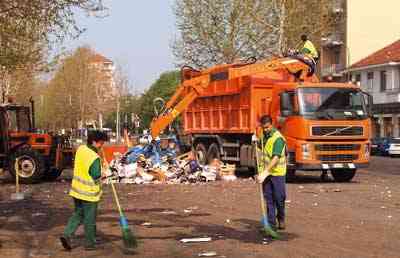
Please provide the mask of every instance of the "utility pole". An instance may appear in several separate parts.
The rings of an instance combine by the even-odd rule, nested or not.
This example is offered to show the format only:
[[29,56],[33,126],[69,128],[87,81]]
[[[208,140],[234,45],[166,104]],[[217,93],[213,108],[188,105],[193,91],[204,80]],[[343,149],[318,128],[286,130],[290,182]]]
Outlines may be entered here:
[[117,102],[117,110],[116,127],[116,139],[119,144],[120,140],[120,100],[118,97]]

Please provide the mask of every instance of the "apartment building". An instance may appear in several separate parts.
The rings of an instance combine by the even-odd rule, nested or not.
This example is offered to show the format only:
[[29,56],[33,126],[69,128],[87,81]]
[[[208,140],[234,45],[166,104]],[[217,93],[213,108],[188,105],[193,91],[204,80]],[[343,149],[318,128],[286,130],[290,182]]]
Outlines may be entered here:
[[345,81],[349,79],[345,72],[347,68],[363,58],[386,46],[391,43],[400,38],[400,18],[399,14],[400,6],[400,1],[396,0],[367,1],[365,0],[331,0],[329,6],[321,15],[327,15],[331,17],[329,26],[323,29],[321,36],[320,49],[320,71],[322,79],[327,79],[335,81]]

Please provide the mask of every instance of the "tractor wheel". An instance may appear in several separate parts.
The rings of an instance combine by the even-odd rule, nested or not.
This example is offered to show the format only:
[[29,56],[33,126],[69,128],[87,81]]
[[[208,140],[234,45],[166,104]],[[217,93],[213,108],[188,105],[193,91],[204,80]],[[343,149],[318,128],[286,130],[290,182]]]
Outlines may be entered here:
[[43,179],[47,181],[54,181],[61,175],[63,170],[61,169],[53,168],[49,168],[51,169],[48,169],[44,175]]
[[[27,184],[35,183],[41,180],[45,172],[45,163],[41,155],[37,151],[27,148],[17,150],[13,155],[12,153],[9,164],[9,170],[14,179],[16,174],[16,167],[18,167],[19,174],[18,172],[20,182]],[[16,163],[18,158],[18,163]]]

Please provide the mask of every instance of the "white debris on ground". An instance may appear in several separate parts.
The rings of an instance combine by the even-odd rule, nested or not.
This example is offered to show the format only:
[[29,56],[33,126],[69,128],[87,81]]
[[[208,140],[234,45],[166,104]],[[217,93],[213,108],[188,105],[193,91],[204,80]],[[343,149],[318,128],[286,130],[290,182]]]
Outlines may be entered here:
[[162,149],[159,143],[154,143],[143,145],[138,145],[130,149],[124,154],[118,153],[114,153],[114,158],[110,163],[106,171],[106,178],[103,183],[148,184],[153,183],[164,183],[173,184],[207,182],[219,180],[233,181],[237,179],[234,173],[236,168],[235,165],[225,164],[221,163],[219,159],[215,159],[208,165],[202,166],[196,159],[194,154],[191,152],[178,156],[176,150],[174,142],[169,142],[168,147]]

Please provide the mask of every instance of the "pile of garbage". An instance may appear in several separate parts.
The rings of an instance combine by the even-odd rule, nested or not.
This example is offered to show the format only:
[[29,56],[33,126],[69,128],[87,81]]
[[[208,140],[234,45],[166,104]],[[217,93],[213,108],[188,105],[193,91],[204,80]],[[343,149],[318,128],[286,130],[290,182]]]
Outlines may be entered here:
[[107,178],[104,183],[117,183],[138,184],[161,183],[166,183],[173,184],[205,182],[215,181],[220,179],[229,181],[236,180],[236,176],[234,175],[235,165],[223,164],[217,159],[213,160],[210,164],[203,166],[199,164],[193,152],[189,152],[178,156],[175,140],[168,140],[168,146],[161,147],[160,141],[153,141],[147,144],[140,144],[130,149],[124,154],[118,153],[114,153],[114,158],[110,163],[106,173]]

